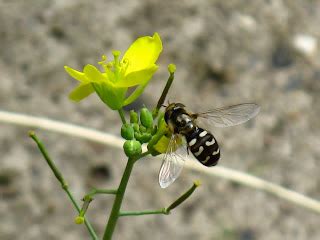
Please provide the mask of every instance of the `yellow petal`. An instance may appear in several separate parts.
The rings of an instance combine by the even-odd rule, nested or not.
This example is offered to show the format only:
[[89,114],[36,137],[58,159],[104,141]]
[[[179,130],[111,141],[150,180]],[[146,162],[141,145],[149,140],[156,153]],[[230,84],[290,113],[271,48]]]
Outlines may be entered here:
[[83,71],[87,78],[88,78],[90,82],[100,82],[104,80],[107,80],[106,76],[101,73],[96,67],[90,64],[88,64],[84,67]]
[[73,100],[74,101],[78,102],[88,96],[92,93],[94,92],[94,90],[91,84],[91,83],[82,83],[76,87],[69,95],[69,99]]
[[127,75],[126,76],[125,78],[121,79],[117,82],[116,81],[115,86],[120,87],[131,87],[137,85],[143,84],[149,81],[155,72],[158,68],[158,66],[156,65],[154,65],[150,67],[149,68],[138,71],[132,72]]
[[73,78],[81,82],[87,82],[89,81],[83,72],[78,71],[70,67],[66,66],[64,66],[65,69],[68,74]]
[[158,58],[162,50],[162,43],[160,37],[157,32],[152,36],[154,37],[147,36],[141,37],[136,40],[129,48],[124,55],[123,60],[126,59],[129,61],[129,65],[126,74],[130,74],[132,72],[139,71],[145,68],[147,68],[154,64]]

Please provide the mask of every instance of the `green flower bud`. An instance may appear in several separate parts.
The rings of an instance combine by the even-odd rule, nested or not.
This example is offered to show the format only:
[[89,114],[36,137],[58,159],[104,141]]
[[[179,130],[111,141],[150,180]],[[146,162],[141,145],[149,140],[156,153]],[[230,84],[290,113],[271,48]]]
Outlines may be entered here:
[[145,107],[140,110],[140,121],[143,126],[147,128],[151,128],[153,125],[153,118],[152,113]]
[[125,154],[129,157],[133,157],[138,155],[142,153],[142,149],[141,144],[139,141],[133,140],[128,140],[124,143],[123,147]]
[[134,129],[131,124],[127,124],[129,123],[122,125],[121,130],[121,135],[124,139],[128,140],[132,140],[134,137]]
[[149,133],[141,133],[143,134],[139,133],[135,133],[135,138],[141,143],[146,143],[150,141],[152,137],[153,136]]
[[140,130],[139,129],[139,125],[140,124],[136,123],[131,124],[133,125],[133,128],[135,132],[139,132]]
[[159,112],[159,113],[157,121],[157,125],[160,126],[164,120],[164,112],[160,111],[162,112]]
[[139,125],[139,131],[142,133],[147,132],[147,128],[145,126],[141,125]]
[[135,132],[134,135],[135,139],[139,141],[140,142],[141,142],[140,139],[141,141],[142,135],[140,132]]
[[147,143],[151,140],[152,136],[150,133],[143,133],[141,139],[142,143]]
[[158,120],[158,129],[166,129],[168,127],[167,124],[164,119],[164,114],[160,115],[160,116]]
[[152,130],[151,128],[151,134],[154,135],[155,135],[158,129],[157,125],[156,127],[155,125]]
[[83,224],[84,222],[84,217],[80,216],[77,216],[75,219],[75,223],[78,224]]
[[130,123],[138,123],[139,121],[139,117],[137,113],[133,110],[131,110],[130,113]]
[[176,65],[174,64],[169,64],[168,66],[168,70],[170,74],[173,74],[176,70]]

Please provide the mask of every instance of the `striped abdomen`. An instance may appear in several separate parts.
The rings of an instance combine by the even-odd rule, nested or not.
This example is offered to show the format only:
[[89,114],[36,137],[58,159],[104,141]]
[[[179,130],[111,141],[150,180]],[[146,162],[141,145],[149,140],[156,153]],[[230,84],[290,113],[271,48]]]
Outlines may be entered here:
[[209,167],[210,166],[214,166],[217,164],[220,157],[220,150],[217,142],[212,134],[201,128],[197,127],[194,130],[185,135],[188,145],[189,150],[190,150],[195,157],[196,158],[204,165]]

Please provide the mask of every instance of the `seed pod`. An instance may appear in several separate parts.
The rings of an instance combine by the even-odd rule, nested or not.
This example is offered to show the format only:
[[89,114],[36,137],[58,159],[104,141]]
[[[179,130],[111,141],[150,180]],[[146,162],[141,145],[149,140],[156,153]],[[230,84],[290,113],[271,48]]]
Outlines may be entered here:
[[143,126],[147,128],[151,128],[153,125],[153,118],[152,113],[145,107],[140,110],[140,121]]
[[133,110],[131,110],[130,113],[130,123],[138,123],[139,119],[139,117],[137,113]]
[[131,157],[137,156],[137,155],[141,154],[142,150],[141,143],[139,141],[135,140],[126,140],[123,146],[124,151],[126,155],[126,156]]
[[122,125],[121,130],[121,135],[124,139],[128,140],[132,140],[134,137],[134,130],[132,126],[132,125],[127,123],[127,124]]

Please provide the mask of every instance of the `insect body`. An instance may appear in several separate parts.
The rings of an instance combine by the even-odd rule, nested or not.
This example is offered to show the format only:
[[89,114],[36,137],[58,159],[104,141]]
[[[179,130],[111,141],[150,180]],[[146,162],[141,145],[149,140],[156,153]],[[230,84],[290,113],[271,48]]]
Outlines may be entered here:
[[217,142],[213,135],[208,131],[198,126],[197,119],[201,118],[206,120],[213,125],[217,127],[227,127],[237,125],[245,122],[257,115],[259,111],[259,106],[255,104],[251,103],[240,104],[216,109],[201,113],[191,113],[186,110],[184,105],[180,103],[171,103],[166,108],[164,118],[172,134],[159,174],[159,182],[161,187],[164,188],[170,185],[179,175],[183,167],[185,157],[181,151],[183,151],[184,146],[178,147],[179,138],[184,137],[187,143],[187,150],[190,151],[199,162],[208,167],[217,165],[220,156],[220,150]]
[[212,166],[216,165],[220,157],[220,150],[217,142],[213,135],[208,131],[198,127],[195,121],[196,116],[187,112],[184,105],[179,103],[174,103],[169,105],[166,109],[165,116],[165,120],[169,127],[171,131],[175,134],[180,134],[184,136],[187,142],[187,147],[192,153],[203,165],[208,166]]
[[188,147],[194,156],[204,165],[210,167],[210,166],[214,166],[217,164],[220,157],[220,150],[217,142],[213,135],[209,132],[201,128],[197,127],[196,127],[194,132],[192,134],[188,135],[185,136],[188,143]]

